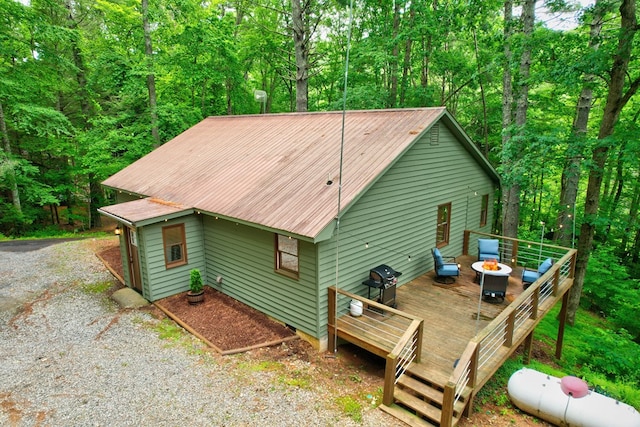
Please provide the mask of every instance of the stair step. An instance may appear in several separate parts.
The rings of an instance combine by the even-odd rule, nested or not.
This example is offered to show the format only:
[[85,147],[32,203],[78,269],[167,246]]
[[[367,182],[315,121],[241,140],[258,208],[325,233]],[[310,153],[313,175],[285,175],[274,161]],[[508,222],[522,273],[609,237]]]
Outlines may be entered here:
[[433,424],[428,422],[409,412],[403,408],[399,406],[394,404],[389,406],[382,404],[378,406],[380,409],[403,422],[412,427],[433,427]]
[[399,403],[416,411],[420,415],[424,416],[439,425],[441,418],[441,410],[427,402],[401,389],[396,388],[394,395],[395,400]]
[[407,368],[405,373],[408,373],[413,376],[421,379],[425,382],[432,384],[438,388],[443,389],[448,382],[451,374],[444,374],[441,370],[433,369],[429,369],[426,365],[419,363],[411,363]]
[[425,397],[431,401],[438,404],[440,408],[442,405],[444,396],[442,391],[438,390],[423,382],[407,375],[402,375],[398,380],[397,385],[400,385],[405,388],[410,389],[416,392],[416,393]]

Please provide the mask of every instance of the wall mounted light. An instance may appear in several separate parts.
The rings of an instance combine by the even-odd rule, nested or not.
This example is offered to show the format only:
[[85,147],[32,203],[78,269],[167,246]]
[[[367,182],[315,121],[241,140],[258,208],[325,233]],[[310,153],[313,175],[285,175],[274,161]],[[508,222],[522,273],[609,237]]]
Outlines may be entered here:
[[114,231],[115,235],[121,235],[122,230],[121,229],[119,226],[120,225],[117,225]]

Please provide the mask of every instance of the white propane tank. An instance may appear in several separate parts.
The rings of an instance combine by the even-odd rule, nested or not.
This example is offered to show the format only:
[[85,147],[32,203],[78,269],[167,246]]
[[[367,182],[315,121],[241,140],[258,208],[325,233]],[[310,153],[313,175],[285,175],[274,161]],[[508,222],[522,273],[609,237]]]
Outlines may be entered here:
[[362,301],[356,300],[351,300],[350,305],[350,314],[355,317],[361,316],[363,313],[363,305]]
[[513,403],[522,410],[556,425],[576,427],[640,427],[640,414],[636,409],[629,405],[592,391],[582,392],[577,381],[564,381],[558,378],[527,368],[522,368],[514,373],[510,378],[508,384],[508,394]]

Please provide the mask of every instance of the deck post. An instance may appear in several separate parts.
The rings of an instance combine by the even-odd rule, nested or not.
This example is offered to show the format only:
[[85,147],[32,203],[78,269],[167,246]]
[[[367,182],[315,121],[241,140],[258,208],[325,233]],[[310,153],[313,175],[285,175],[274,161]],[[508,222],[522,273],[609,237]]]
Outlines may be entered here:
[[469,249],[470,231],[468,230],[464,230],[463,237],[463,249],[462,254],[466,256],[467,254],[468,256]]
[[442,406],[441,412],[440,427],[451,427],[453,420],[453,409],[455,397],[455,384],[449,382],[444,386]]
[[387,406],[391,406],[394,402],[395,375],[396,371],[397,357],[396,355],[387,355],[386,359],[385,374],[383,396],[383,404]]
[[569,292],[565,292],[563,296],[561,310],[559,314],[559,323],[558,334],[556,344],[556,351],[555,356],[557,359],[561,359],[564,333],[567,315],[568,310]]
[[508,347],[512,347],[513,346],[513,342],[515,325],[515,317],[516,311],[512,310],[507,320],[507,326],[505,332],[505,343],[504,345]]
[[337,303],[337,294],[335,286],[328,287],[328,334],[329,344],[328,348],[333,349],[333,353],[337,350],[336,345],[336,338],[335,334],[336,320],[335,316]]
[[524,343],[524,358],[523,363],[526,365],[530,364],[531,357],[532,351],[533,336],[534,330],[532,330],[526,337]]
[[512,247],[512,259],[511,257],[512,265],[515,266],[516,266],[518,261],[518,251],[519,241],[517,240],[513,240]]
[[415,361],[416,363],[420,363],[421,361],[422,348],[423,340],[423,334],[424,320],[420,320],[420,322],[417,333],[417,343]]

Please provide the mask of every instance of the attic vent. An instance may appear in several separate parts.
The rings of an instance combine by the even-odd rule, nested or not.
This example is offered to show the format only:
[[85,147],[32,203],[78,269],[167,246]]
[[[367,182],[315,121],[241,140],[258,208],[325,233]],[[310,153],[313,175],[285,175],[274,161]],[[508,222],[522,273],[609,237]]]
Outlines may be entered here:
[[439,143],[439,123],[437,123],[431,128],[430,133],[430,144],[433,145],[438,145]]

